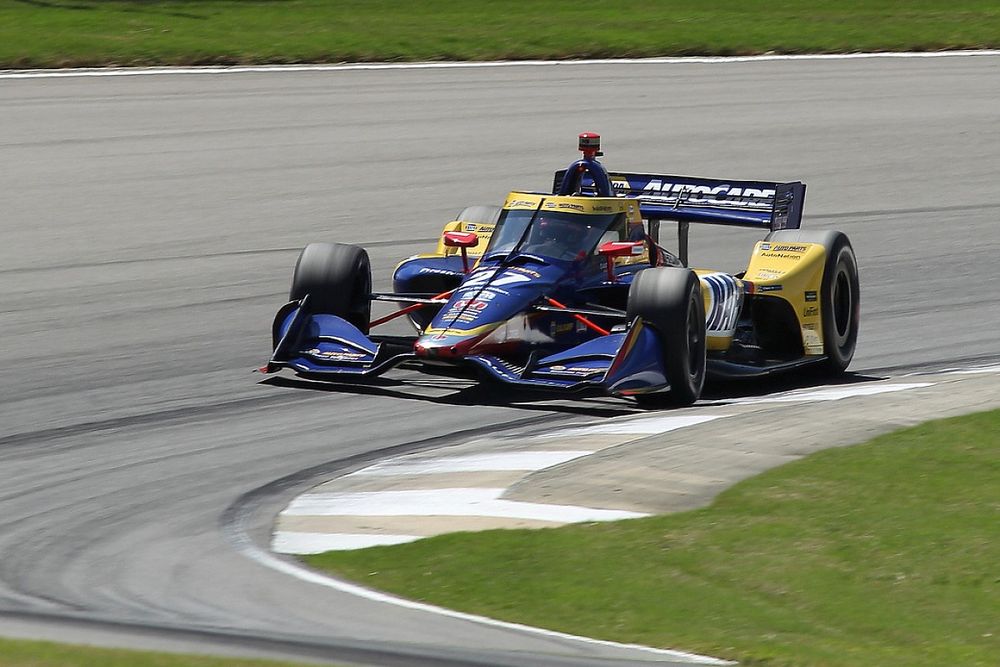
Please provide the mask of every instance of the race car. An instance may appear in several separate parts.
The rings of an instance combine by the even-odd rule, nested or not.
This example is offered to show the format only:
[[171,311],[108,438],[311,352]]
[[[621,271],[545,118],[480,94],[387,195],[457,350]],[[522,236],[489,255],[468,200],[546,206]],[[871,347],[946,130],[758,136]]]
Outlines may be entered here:
[[[475,370],[481,376],[519,387],[553,390],[588,390],[636,399],[641,405],[689,405],[699,398],[706,378],[754,377],[810,367],[828,374],[841,374],[851,362],[857,340],[860,312],[858,266],[850,241],[841,231],[800,231],[805,185],[799,182],[738,181],[625,172],[609,173],[600,161],[600,135],[585,132],[578,137],[582,157],[555,174],[552,192],[511,191],[501,207],[469,207],[445,227],[435,252],[404,259],[394,270],[392,293],[373,292],[369,258],[363,247],[313,242],[300,253],[294,272],[289,302],[278,311],[272,327],[273,351],[263,373],[287,368],[306,378],[361,382],[406,362],[430,370],[443,366]],[[754,246],[746,271],[734,274],[688,267],[688,234],[691,223],[752,227],[769,233]],[[412,338],[371,335],[373,328],[405,315],[416,331]],[[677,251],[669,251],[659,242],[662,223],[676,223]],[[393,301],[402,307],[388,316],[371,319],[372,301]]]

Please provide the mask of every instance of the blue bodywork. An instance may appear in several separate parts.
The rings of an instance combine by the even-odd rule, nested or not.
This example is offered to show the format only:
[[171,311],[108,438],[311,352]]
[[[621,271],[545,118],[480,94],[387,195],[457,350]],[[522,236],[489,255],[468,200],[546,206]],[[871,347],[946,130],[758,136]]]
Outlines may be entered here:
[[[562,261],[524,253],[480,262],[467,276],[451,257],[415,258],[400,265],[393,278],[397,293],[412,294],[411,284],[432,274],[443,284],[453,280],[459,286],[441,306],[414,312],[424,318],[417,323],[425,331],[409,347],[367,335],[344,319],[328,313],[310,313],[307,302],[290,302],[277,315],[274,330],[275,353],[267,366],[271,371],[285,366],[306,377],[357,378],[375,376],[407,360],[469,367],[502,382],[542,389],[599,389],[620,394],[668,390],[657,334],[650,328],[627,322],[623,311],[598,305],[609,300],[623,306],[633,274],[644,265],[617,268],[615,282],[608,282],[603,263],[591,257],[578,261]],[[572,314],[548,305],[546,298],[588,311],[587,320],[612,332],[604,336],[575,319]]]

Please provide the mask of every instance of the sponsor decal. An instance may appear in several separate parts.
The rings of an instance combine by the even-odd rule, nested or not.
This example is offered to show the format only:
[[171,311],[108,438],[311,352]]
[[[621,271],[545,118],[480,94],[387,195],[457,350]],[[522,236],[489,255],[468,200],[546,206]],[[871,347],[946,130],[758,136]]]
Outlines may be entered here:
[[761,285],[757,286],[756,291],[760,293],[782,291],[784,286],[780,284],[775,285]]
[[771,247],[770,243],[762,242],[760,248],[762,250],[769,250],[772,248]]
[[631,186],[629,182],[625,178],[618,176],[611,176],[610,178],[612,185],[613,189],[618,190],[626,191],[631,190]]
[[592,210],[596,212],[613,212],[614,208],[609,205],[592,205]]
[[462,298],[470,298],[477,296],[485,300],[489,300],[498,296],[509,296],[510,292],[490,285],[485,287],[474,286],[472,287],[462,287],[457,290],[456,295]]
[[807,302],[816,302],[818,299],[818,295],[816,291],[804,291],[804,300]]
[[560,365],[549,366],[548,371],[563,373],[577,375],[589,375],[600,372],[600,369],[597,369],[585,367],[568,367]]
[[714,186],[671,183],[654,178],[644,186],[641,196],[647,200],[668,203],[681,203],[734,206],[771,210],[775,193],[774,189],[762,189],[735,187],[725,184]]
[[515,199],[507,203],[506,208],[528,207],[532,207],[536,206],[536,202],[528,200]]
[[803,245],[779,244],[771,244],[770,249],[777,252],[781,252],[804,253],[808,251],[808,247]]
[[464,223],[463,227],[465,232],[476,232],[479,228],[478,224],[472,223]]
[[578,211],[582,212],[586,209],[583,205],[571,203],[561,202],[556,206],[560,209],[566,209]]
[[795,253],[771,251],[763,251],[757,256],[763,257],[796,261],[798,261],[802,258],[802,254]]
[[452,309],[455,310],[467,309],[477,311],[481,311],[488,307],[487,301],[476,299],[459,299],[452,305]]
[[484,300],[477,298],[468,299],[466,298],[460,298],[452,303],[445,315],[446,318],[454,318],[454,322],[467,323],[471,323],[478,319],[483,311],[488,307],[488,299]]
[[815,324],[806,324],[802,326],[802,332],[804,347],[806,352],[812,354],[822,353],[823,350],[822,339],[817,330]]
[[459,271],[444,269],[428,267],[423,267],[417,272],[420,274],[436,274],[447,275],[452,276],[461,274],[461,271]]
[[363,359],[371,355],[357,352],[330,350],[321,350],[317,348],[313,348],[306,352],[307,355],[323,359],[353,361]]
[[541,274],[538,272],[524,267],[516,266],[507,267],[507,272],[512,272],[521,273],[530,276],[534,278],[541,278]]
[[769,280],[779,278],[784,275],[785,271],[780,271],[776,269],[765,268],[756,270],[755,275],[755,280]]
[[819,315],[819,310],[818,306],[806,306],[803,311],[803,317],[814,317]]

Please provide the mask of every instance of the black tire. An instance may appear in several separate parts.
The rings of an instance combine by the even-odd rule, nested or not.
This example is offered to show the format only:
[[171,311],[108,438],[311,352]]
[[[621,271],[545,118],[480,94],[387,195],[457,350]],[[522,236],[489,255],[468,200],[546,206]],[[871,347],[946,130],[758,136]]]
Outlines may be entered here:
[[320,243],[312,243],[305,247],[298,258],[293,276],[289,300],[299,300],[309,294],[308,308],[311,312],[332,314],[344,318],[366,334],[369,330],[370,316],[371,273],[369,257],[364,249],[353,245]]
[[690,405],[699,398],[704,384],[706,372],[706,325],[704,303],[700,281],[694,271],[685,268],[659,267],[639,271],[630,287],[627,308],[628,318],[641,317],[644,323],[656,329],[662,341],[665,372],[670,385],[670,393],[638,394],[636,398],[640,405],[652,407],[663,405]]
[[825,361],[818,367],[825,375],[840,375],[845,371],[853,358],[857,342],[860,320],[860,286],[857,260],[850,241],[844,233],[837,231],[825,231],[779,230],[768,235],[766,240],[787,243],[818,243],[825,247],[827,255],[821,286],[820,300]]

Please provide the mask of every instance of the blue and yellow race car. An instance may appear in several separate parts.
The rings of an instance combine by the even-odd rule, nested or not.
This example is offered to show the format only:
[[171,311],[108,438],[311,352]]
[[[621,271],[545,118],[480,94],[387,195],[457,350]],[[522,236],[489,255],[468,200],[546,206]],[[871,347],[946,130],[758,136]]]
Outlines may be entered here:
[[[405,259],[395,268],[392,293],[373,292],[369,258],[363,247],[315,242],[303,249],[295,268],[289,302],[279,310],[273,325],[273,353],[263,372],[289,368],[303,377],[351,381],[378,375],[406,361],[425,366],[465,367],[510,385],[551,390],[596,390],[612,395],[633,397],[642,404],[691,404],[700,396],[706,377],[753,377],[812,366],[834,375],[847,369],[856,347],[860,312],[858,269],[852,246],[843,232],[800,230],[805,184],[723,180],[634,173],[609,173],[602,164],[598,134],[580,134],[582,158],[555,174],[553,193],[511,191],[502,207],[470,207],[445,227],[436,252]],[[770,232],[753,249],[747,269],[737,275],[687,267],[688,230],[692,222],[756,228]],[[370,330],[397,317],[407,317],[417,332],[412,339],[372,335]],[[662,223],[676,223],[678,249],[671,253],[659,243]],[[372,301],[393,301],[402,307],[388,316],[371,319]]]

